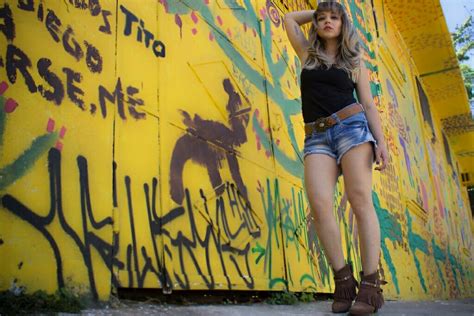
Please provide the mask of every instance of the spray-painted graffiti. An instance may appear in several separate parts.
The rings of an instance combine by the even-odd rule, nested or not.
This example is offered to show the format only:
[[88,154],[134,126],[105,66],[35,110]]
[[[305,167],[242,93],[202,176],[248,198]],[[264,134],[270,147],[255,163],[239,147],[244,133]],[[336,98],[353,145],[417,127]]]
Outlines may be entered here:
[[[15,25],[15,20],[10,7],[6,2],[0,12],[5,24],[0,29],[9,43],[6,47],[4,58],[7,78],[11,84],[15,84],[21,78],[31,94],[38,93],[47,101],[60,105],[65,102],[71,102],[83,111],[89,110],[90,114],[95,114],[97,109],[97,101],[99,101],[102,116],[105,117],[107,112],[105,99],[111,99],[116,102],[122,119],[126,119],[124,112],[124,104],[126,104],[131,115],[136,119],[143,118],[144,113],[139,113],[135,110],[135,106],[142,106],[144,101],[136,96],[140,89],[130,85],[124,92],[121,81],[119,77],[112,95],[107,88],[99,84],[97,88],[99,99],[91,102],[85,100],[86,95],[81,85],[84,85],[84,74],[70,67],[62,67],[60,73],[51,69],[59,67],[46,57],[38,58],[35,65],[29,54],[19,47],[13,44],[17,33]],[[53,41],[62,44],[61,48],[78,63],[83,62],[91,74],[101,74],[104,62],[102,55],[97,47],[85,40],[81,40],[75,37],[73,28],[69,25],[65,26],[53,9],[45,8],[41,2],[37,9],[39,22],[45,22],[44,26]],[[34,13],[33,1],[26,4],[20,1],[19,8],[25,11]],[[37,74],[42,79],[40,84],[35,78]],[[45,9],[48,13],[44,18]]]
[[[306,1],[281,0],[165,1],[51,1],[17,0],[0,3],[0,121],[0,257],[8,259],[0,276],[0,290],[21,286],[28,291],[69,287],[105,300],[114,288],[159,288],[167,292],[180,289],[277,290],[332,292],[332,271],[320,245],[304,191],[302,147],[303,134],[298,81],[301,65],[286,38],[282,16],[286,10],[309,9]],[[381,227],[381,256],[379,268],[388,282],[383,291],[388,298],[411,298],[458,297],[473,294],[472,240],[467,198],[460,183],[458,161],[431,110],[429,91],[425,93],[409,54],[400,51],[397,40],[391,37],[396,26],[379,1],[343,1],[362,41],[372,91],[391,153],[387,170],[374,176],[373,201]],[[340,225],[345,256],[359,272],[361,268],[357,223],[341,182],[337,183],[334,213]],[[365,13],[374,12],[375,21]]]
[[53,221],[59,221],[62,231],[69,236],[78,249],[83,259],[88,272],[88,277],[90,284],[90,290],[95,297],[98,298],[96,287],[96,277],[94,273],[94,265],[92,264],[91,253],[92,247],[96,250],[102,258],[106,266],[111,270],[113,264],[124,265],[111,259],[114,251],[113,246],[98,236],[94,231],[104,229],[110,228],[112,221],[111,217],[107,217],[99,220],[95,219],[90,196],[89,187],[88,168],[86,158],[78,156],[77,160],[77,164],[79,171],[79,177],[81,201],[81,218],[82,226],[80,231],[76,231],[71,225],[66,218],[67,210],[64,210],[61,178],[61,159],[60,152],[56,149],[50,149],[48,157],[49,187],[50,203],[48,213],[44,216],[40,215],[43,211],[35,210],[30,208],[12,195],[6,193],[2,198],[2,204],[5,209],[13,213],[20,219],[26,221],[40,232],[50,245],[51,249],[53,253],[56,266],[56,276],[57,286],[61,288],[65,286],[65,281],[63,267],[65,259],[61,254],[59,246],[49,228]]
[[[234,181],[237,185],[239,192],[244,198],[248,200],[247,189],[242,180],[236,155],[236,151],[235,147],[242,145],[247,139],[245,129],[248,124],[250,108],[242,108],[243,104],[240,95],[236,92],[229,79],[223,80],[223,87],[229,99],[226,108],[228,112],[228,120],[231,127],[229,128],[220,123],[204,119],[197,115],[192,119],[189,113],[185,111],[182,112],[184,118],[183,120],[189,134],[184,136],[177,140],[171,160],[170,175],[171,198],[178,203],[182,203],[184,196],[183,179],[183,168],[185,163],[189,160],[202,165],[206,166],[210,180],[218,195],[224,191],[223,183],[219,171],[222,166],[222,160],[226,159]],[[204,141],[196,140],[201,137]]]
[[[155,39],[153,33],[145,28],[144,21],[140,19],[122,5],[119,6],[125,18],[125,24],[123,32],[124,36],[130,36],[135,33],[133,30],[136,29],[136,40],[139,42],[143,42],[146,48],[151,47],[156,57],[165,57],[165,45],[160,41]],[[137,23],[136,28],[134,27],[133,23]]]

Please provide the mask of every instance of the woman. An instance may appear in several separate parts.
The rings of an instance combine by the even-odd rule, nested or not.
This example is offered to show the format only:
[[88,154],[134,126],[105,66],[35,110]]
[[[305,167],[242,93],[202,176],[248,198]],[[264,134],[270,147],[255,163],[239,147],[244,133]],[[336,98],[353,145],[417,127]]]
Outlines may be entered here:
[[[375,312],[382,306],[384,302],[380,285],[385,282],[379,279],[378,265],[380,253],[380,227],[371,198],[372,182],[372,167],[374,159],[377,165],[374,170],[382,171],[386,167],[388,155],[379,117],[371,95],[367,70],[361,57],[360,45],[356,32],[347,15],[343,6],[334,1],[320,2],[316,11],[310,10],[291,12],[285,15],[284,19],[287,35],[303,66],[301,74],[301,98],[306,137],[304,143],[304,174],[306,191],[315,222],[318,237],[334,273],[335,284],[334,301],[332,305],[333,312],[348,312],[357,315]],[[354,277],[351,265],[345,264],[339,228],[333,213],[334,190],[339,174],[343,175],[346,195],[357,220],[362,267],[360,287]],[[312,21],[308,40],[300,29],[301,25]],[[358,103],[354,97],[354,89],[357,93]],[[355,287],[359,287],[358,294]]]

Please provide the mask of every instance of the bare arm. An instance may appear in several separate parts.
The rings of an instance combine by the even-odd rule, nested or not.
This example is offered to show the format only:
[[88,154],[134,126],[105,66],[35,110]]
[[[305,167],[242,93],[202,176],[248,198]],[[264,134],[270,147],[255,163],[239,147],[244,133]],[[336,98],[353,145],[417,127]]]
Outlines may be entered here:
[[381,122],[377,108],[375,106],[370,89],[368,71],[362,59],[361,62],[360,73],[357,82],[356,90],[359,101],[364,108],[370,129],[377,142],[376,159],[377,164],[383,163],[374,169],[383,170],[386,166],[388,162],[388,154],[385,140],[382,129]]
[[300,26],[307,23],[312,21],[314,10],[305,10],[301,11],[290,12],[284,15],[284,23],[287,35],[291,44],[302,63],[304,63],[307,57],[307,50],[310,45],[302,30]]

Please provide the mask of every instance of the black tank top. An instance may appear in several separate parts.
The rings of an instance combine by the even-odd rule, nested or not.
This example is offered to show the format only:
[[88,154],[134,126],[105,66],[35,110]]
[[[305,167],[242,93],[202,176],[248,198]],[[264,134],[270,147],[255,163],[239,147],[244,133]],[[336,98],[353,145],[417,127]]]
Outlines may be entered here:
[[332,67],[326,70],[324,66],[320,66],[310,70],[303,68],[301,75],[300,85],[301,93],[303,118],[305,123],[312,122],[319,118],[328,116],[344,107],[357,101],[354,97],[354,92],[355,84],[344,70]]

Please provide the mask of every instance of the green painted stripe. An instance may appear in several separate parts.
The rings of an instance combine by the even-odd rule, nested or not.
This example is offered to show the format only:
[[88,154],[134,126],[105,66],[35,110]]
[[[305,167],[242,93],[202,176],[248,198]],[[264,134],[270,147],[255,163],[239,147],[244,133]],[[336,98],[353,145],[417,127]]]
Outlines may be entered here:
[[286,287],[287,285],[287,281],[283,278],[273,278],[272,280],[271,278],[269,285],[270,289],[272,289],[275,285],[279,283],[283,283]]
[[306,279],[307,280],[308,280],[315,285],[316,285],[316,281],[315,280],[312,276],[308,274],[304,274],[300,279],[300,284],[302,285]]
[[54,145],[58,138],[58,133],[54,132],[44,135],[40,136],[33,140],[31,146],[20,155],[15,161],[8,165],[0,169],[0,191],[2,191],[10,185],[22,177],[32,168],[36,161]]

